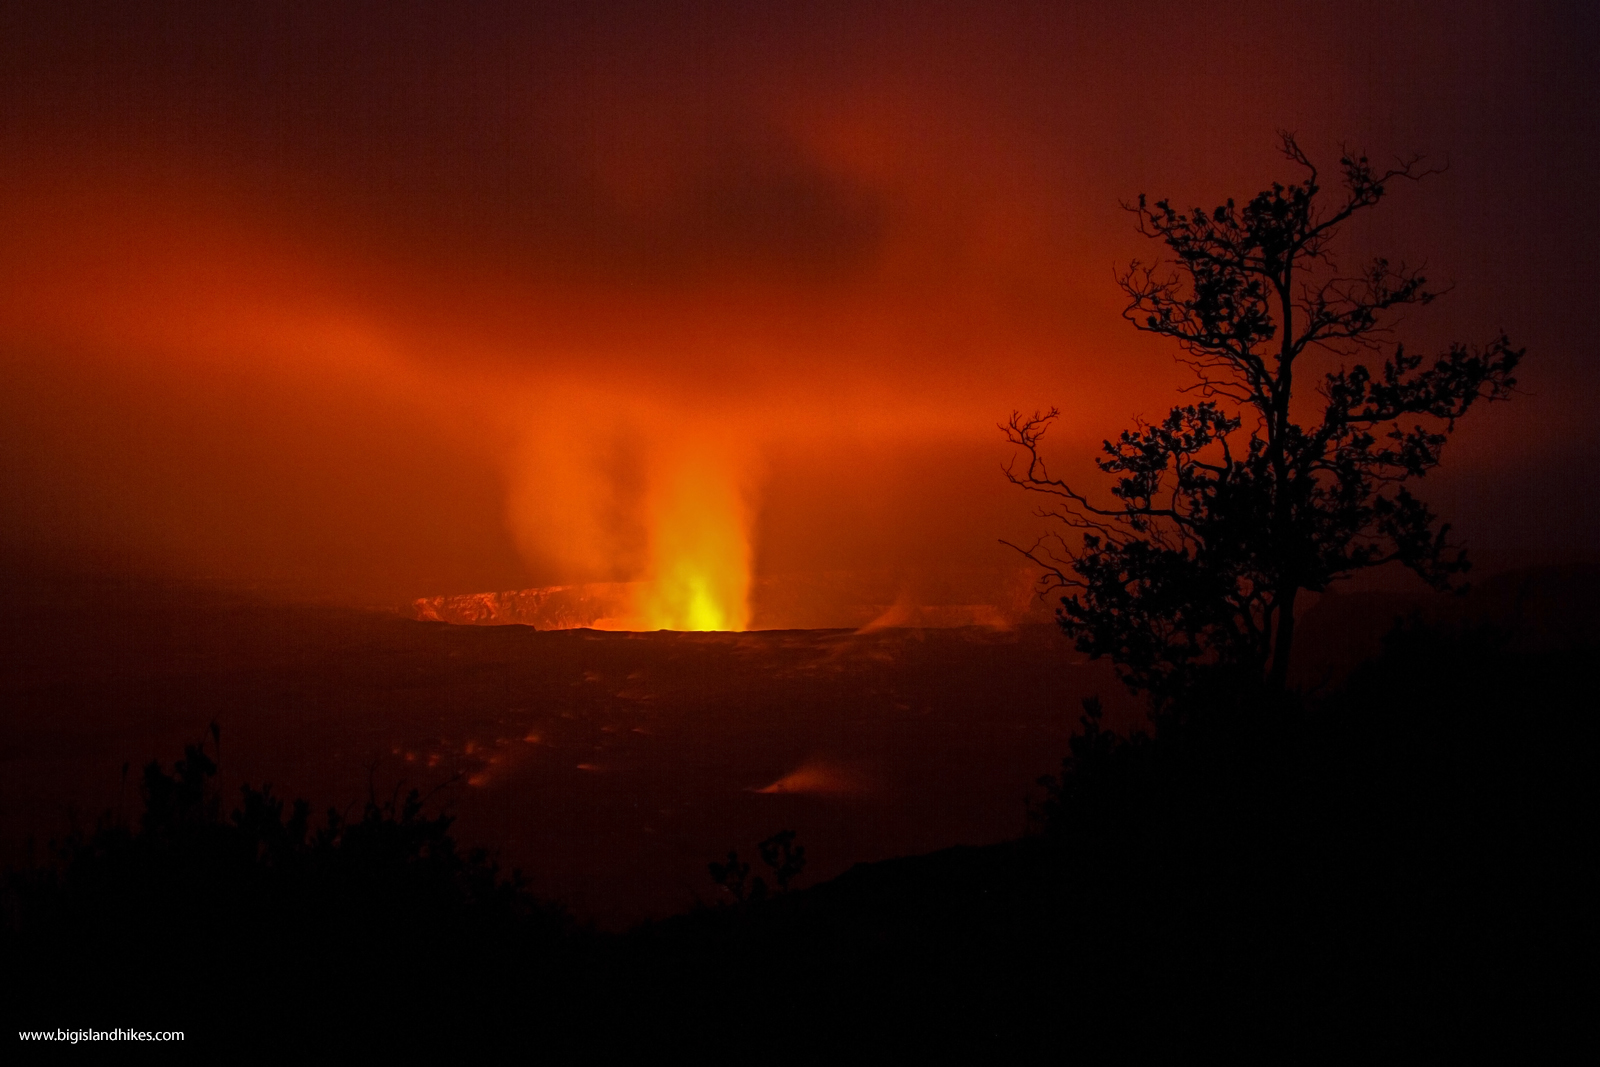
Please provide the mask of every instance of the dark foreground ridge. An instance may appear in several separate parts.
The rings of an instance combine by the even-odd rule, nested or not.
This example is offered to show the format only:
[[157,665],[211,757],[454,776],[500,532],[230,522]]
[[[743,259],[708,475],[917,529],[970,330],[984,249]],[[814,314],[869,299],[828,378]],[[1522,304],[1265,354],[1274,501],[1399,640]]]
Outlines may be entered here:
[[1597,724],[1586,699],[1594,647],[1521,651],[1486,632],[1402,631],[1333,695],[1270,704],[1234,694],[1194,700],[1151,737],[1104,732],[1093,707],[1037,813],[1039,833],[1017,841],[862,865],[827,883],[738,906],[709,907],[613,936],[587,930],[451,839],[449,818],[425,815],[420,797],[371,798],[359,816],[319,816],[250,788],[230,815],[209,788],[216,765],[199,745],[172,769],[145,770],[143,818],[68,838],[54,863],[9,873],[6,885],[8,1002],[39,1025],[88,1025],[123,1017],[185,1029],[193,1040],[257,1043],[341,1036],[352,1043],[514,1041],[552,1054],[699,1047],[712,1059],[789,1059],[809,1051],[893,1052],[927,1044],[999,1047],[1046,1042],[1081,1053],[1156,1045],[1268,1049],[1284,1060],[1311,1058],[1383,1031],[1436,1050],[1538,1027],[1543,1037],[1580,1026],[1592,1002],[1597,872]]

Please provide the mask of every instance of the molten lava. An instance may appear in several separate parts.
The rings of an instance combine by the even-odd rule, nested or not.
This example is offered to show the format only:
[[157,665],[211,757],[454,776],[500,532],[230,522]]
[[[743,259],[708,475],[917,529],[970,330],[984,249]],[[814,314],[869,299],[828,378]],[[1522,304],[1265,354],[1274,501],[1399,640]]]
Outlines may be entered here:
[[741,631],[749,628],[753,562],[751,449],[736,442],[736,429],[708,426],[699,412],[650,402],[636,395],[575,389],[542,406],[511,472],[512,491],[507,516],[531,565],[569,583],[513,593],[481,595],[482,604],[464,604],[455,596],[418,606],[422,616],[485,622],[519,620],[542,626],[582,626],[611,630]]
[[752,558],[748,512],[736,471],[705,447],[680,452],[656,475],[646,502],[648,529],[648,569],[636,603],[636,628],[704,631],[717,630],[744,630],[748,624]]

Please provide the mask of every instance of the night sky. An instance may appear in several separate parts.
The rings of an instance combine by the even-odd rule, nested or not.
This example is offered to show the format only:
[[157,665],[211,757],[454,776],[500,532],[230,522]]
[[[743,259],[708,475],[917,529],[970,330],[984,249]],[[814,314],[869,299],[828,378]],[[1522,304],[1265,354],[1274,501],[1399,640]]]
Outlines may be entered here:
[[912,586],[942,572],[1015,565],[998,538],[1028,539],[1033,502],[1005,482],[1002,423],[1014,409],[1062,408],[1052,442],[1061,472],[1083,472],[1098,441],[1170,406],[1185,378],[1169,347],[1124,323],[1117,268],[1154,252],[1118,205],[1142,192],[1207,206],[1301,176],[1276,151],[1276,129],[1293,130],[1333,185],[1341,143],[1383,160],[1420,154],[1446,172],[1394,193],[1346,232],[1349,261],[1377,253],[1420,264],[1450,295],[1409,315],[1399,335],[1429,351],[1506,332],[1529,352],[1514,402],[1470,414],[1425,493],[1489,567],[1592,557],[1600,542],[1588,518],[1600,468],[1591,331],[1600,219],[1595,194],[1600,16],[1583,4],[1061,3],[96,3],[4,1],[0,6],[0,543],[11,558],[205,580],[362,604],[557,583],[658,578],[679,559],[716,559],[720,594],[737,598],[752,576],[891,570]]

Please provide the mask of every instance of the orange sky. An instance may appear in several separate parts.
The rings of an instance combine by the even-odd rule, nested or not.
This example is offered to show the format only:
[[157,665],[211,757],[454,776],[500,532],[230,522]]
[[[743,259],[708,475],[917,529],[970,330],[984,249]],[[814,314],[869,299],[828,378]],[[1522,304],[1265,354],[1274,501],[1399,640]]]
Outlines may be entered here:
[[1594,371],[1581,329],[1596,268],[1594,16],[1578,5],[1144,5],[1123,16],[1086,4],[499,4],[81,4],[7,4],[0,21],[0,471],[7,500],[0,536],[11,557],[83,560],[363,603],[588,579],[627,580],[670,569],[674,537],[757,575],[864,568],[919,574],[1011,564],[997,538],[1029,536],[1031,503],[1003,482],[1000,423],[1015,408],[1062,407],[1055,445],[1069,471],[1134,414],[1162,412],[1183,380],[1167,349],[1123,324],[1113,270],[1146,248],[1117,204],[1141,191],[1206,204],[1293,175],[1271,147],[1284,126],[1331,167],[1339,141],[1449,161],[1448,172],[1396,195],[1350,235],[1351,248],[1421,260],[1455,291],[1406,324],[1417,341],[1486,340],[1502,327],[1530,350],[1523,398],[1467,420],[1433,496],[1489,559],[1591,554],[1597,539],[1584,520],[1595,476]]

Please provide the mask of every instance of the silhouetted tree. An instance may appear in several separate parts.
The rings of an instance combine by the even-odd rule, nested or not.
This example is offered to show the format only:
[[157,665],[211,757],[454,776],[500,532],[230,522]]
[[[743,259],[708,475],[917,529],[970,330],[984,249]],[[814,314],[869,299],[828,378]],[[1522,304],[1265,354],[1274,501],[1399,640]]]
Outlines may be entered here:
[[[1381,171],[1358,153],[1341,158],[1342,195],[1329,202],[1314,167],[1291,134],[1282,134],[1282,151],[1306,176],[1287,186],[1276,183],[1244,204],[1181,212],[1166,200],[1129,204],[1141,234],[1164,244],[1171,259],[1133,263],[1118,279],[1129,300],[1124,315],[1136,328],[1175,340],[1195,378],[1195,401],[1105,442],[1097,466],[1117,480],[1101,502],[1048,473],[1039,445],[1057,411],[1013,416],[1004,430],[1028,462],[1006,468],[1011,482],[1056,499],[1042,512],[1071,528],[1042,538],[1024,553],[1044,567],[1046,588],[1063,590],[1057,619],[1083,652],[1113,658],[1127,684],[1162,698],[1186,689],[1201,672],[1220,668],[1280,691],[1285,684],[1294,641],[1296,596],[1362,569],[1398,560],[1438,589],[1450,588],[1469,567],[1463,550],[1447,541],[1448,528],[1404,484],[1436,466],[1447,437],[1475,401],[1508,399],[1523,352],[1502,335],[1481,348],[1455,344],[1429,363],[1391,340],[1392,311],[1435,299],[1421,272],[1379,257],[1354,273],[1341,272],[1331,249],[1343,223],[1379,202],[1392,182],[1428,176],[1416,159]],[[1314,352],[1339,361],[1320,378],[1315,401],[1294,392],[1300,363]]]
[[[7,872],[0,880],[0,949],[27,980],[27,1004],[87,1003],[94,1008],[180,1004],[187,1010],[259,1012],[259,1018],[297,1017],[336,1002],[378,1010],[393,996],[400,1005],[422,1004],[420,983],[426,982],[429,1011],[449,996],[458,1004],[500,988],[545,989],[554,974],[570,979],[570,961],[581,948],[579,933],[561,908],[536,900],[516,871],[507,878],[484,850],[457,847],[449,814],[427,815],[418,790],[384,800],[371,795],[356,818],[331,809],[318,825],[304,799],[287,805],[267,787],[242,786],[240,806],[225,815],[218,789],[219,732],[213,725],[210,745],[190,745],[169,772],[157,761],[145,766],[142,783],[144,810],[136,825],[106,814],[91,833],[76,830],[54,848],[54,863]],[[431,988],[441,973],[452,976],[449,989]]]
[[[806,851],[803,845],[796,844],[796,831],[784,830],[758,843],[758,853],[771,874],[777,893],[787,892],[791,882],[803,872],[806,862]],[[762,901],[769,896],[769,887],[765,878],[759,875],[752,878],[750,864],[741,861],[737,852],[730,850],[726,863],[712,862],[707,866],[712,879],[738,903]]]

